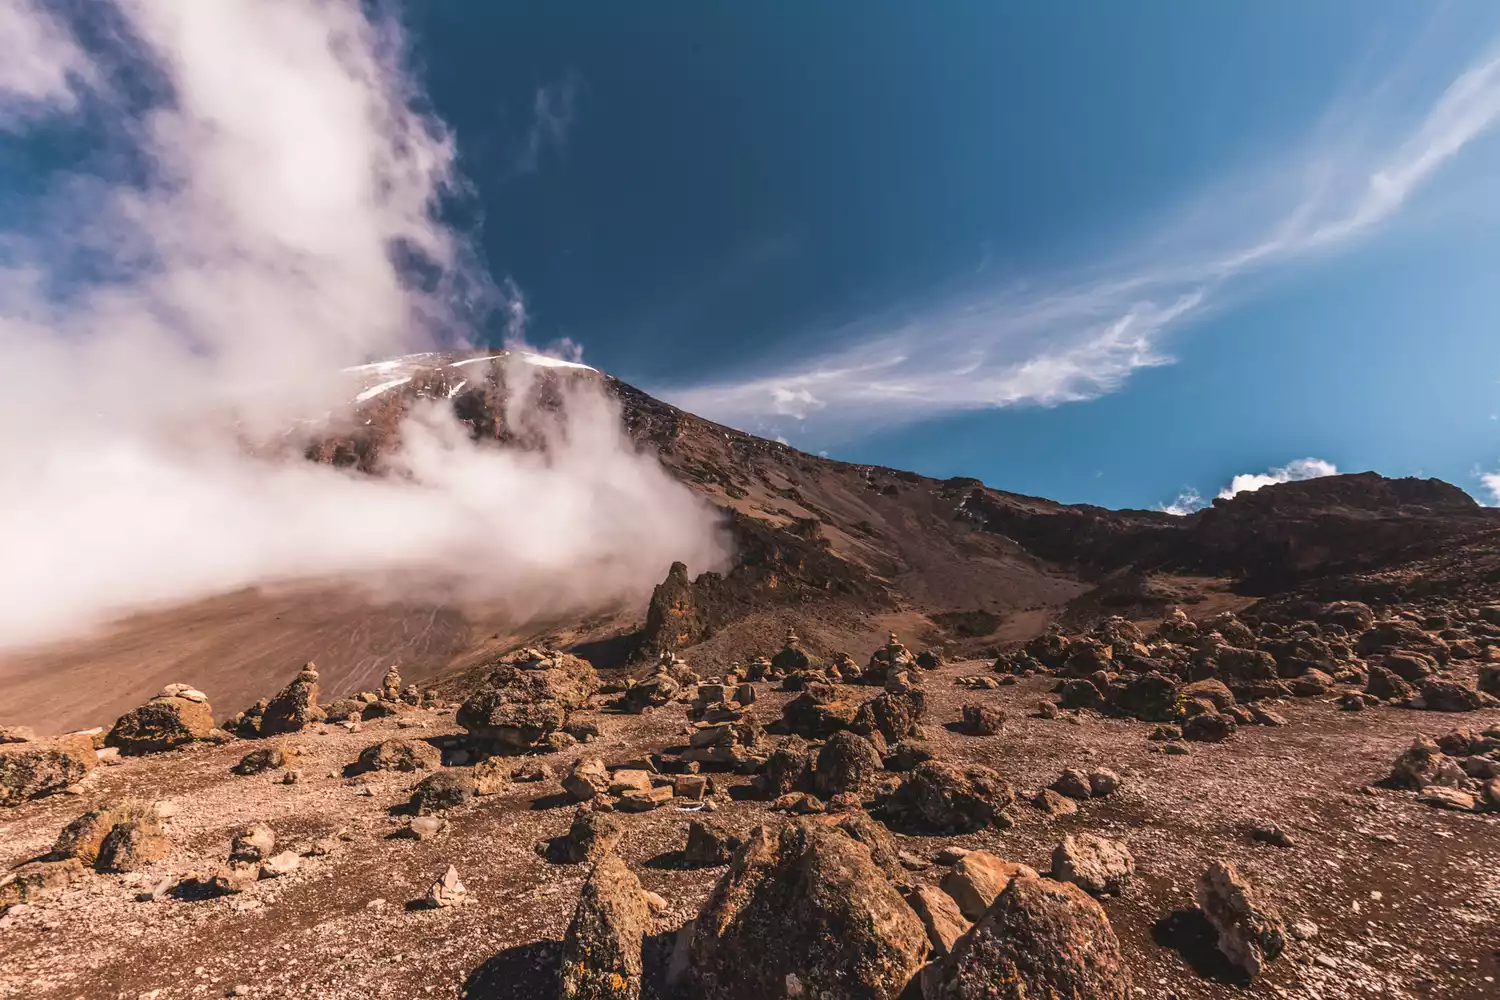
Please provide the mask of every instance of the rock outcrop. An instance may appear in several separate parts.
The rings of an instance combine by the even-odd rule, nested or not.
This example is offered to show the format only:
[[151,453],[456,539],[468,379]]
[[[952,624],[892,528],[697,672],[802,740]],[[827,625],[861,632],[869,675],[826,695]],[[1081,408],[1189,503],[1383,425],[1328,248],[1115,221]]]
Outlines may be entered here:
[[123,755],[138,755],[167,751],[195,741],[211,738],[215,730],[212,708],[202,693],[184,684],[173,684],[164,689],[156,698],[119,718],[105,738],[106,746],[117,747]]
[[469,732],[470,742],[480,748],[510,753],[534,747],[550,734],[564,728],[571,712],[585,707],[600,685],[592,665],[571,654],[539,649],[525,649],[503,658],[458,710],[457,722]]
[[788,996],[850,998],[854,1000],[894,1000],[902,993],[928,951],[928,935],[919,918],[870,857],[869,848],[831,827],[802,821],[774,831],[762,826],[753,830],[698,916],[690,946],[690,970],[703,1000],[752,1000]]

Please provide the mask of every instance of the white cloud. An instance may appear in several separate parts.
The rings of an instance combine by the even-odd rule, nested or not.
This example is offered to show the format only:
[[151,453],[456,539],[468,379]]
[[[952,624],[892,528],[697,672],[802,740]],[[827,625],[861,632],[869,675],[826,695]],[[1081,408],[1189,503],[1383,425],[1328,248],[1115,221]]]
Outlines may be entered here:
[[1201,509],[1206,505],[1200,493],[1195,488],[1188,486],[1182,491],[1175,500],[1169,503],[1158,505],[1155,509],[1161,512],[1177,516],[1186,516]]
[[1487,473],[1481,473],[1478,477],[1483,489],[1490,494],[1490,506],[1500,506],[1500,471]]
[[0,127],[77,105],[78,89],[92,77],[91,64],[64,26],[34,0],[8,0],[0,8],[0,51],[5,55],[0,61]]
[[1227,499],[1239,493],[1255,491],[1266,486],[1336,475],[1338,471],[1334,464],[1318,458],[1304,458],[1291,461],[1285,466],[1271,469],[1266,473],[1247,473],[1234,476],[1230,484],[1218,493],[1218,498]]
[[663,391],[673,402],[727,423],[752,427],[765,418],[811,419],[812,408],[787,406],[787,399],[818,400],[817,425],[838,434],[958,411],[1028,404],[1048,406],[1090,399],[1115,389],[1140,368],[1172,363],[1163,336],[1221,306],[1233,281],[1271,266],[1334,250],[1375,233],[1442,167],[1500,120],[1500,49],[1491,49],[1436,95],[1416,124],[1369,139],[1370,129],[1316,142],[1255,176],[1227,182],[1178,213],[1180,220],[1107,262],[1067,277],[1036,277],[1016,287],[966,295],[898,317],[878,316],[833,332],[830,341],[848,345],[755,378]]
[[[1228,499],[1242,492],[1256,491],[1266,486],[1339,474],[1334,464],[1325,460],[1310,457],[1294,460],[1281,467],[1274,467],[1263,473],[1244,473],[1233,476],[1230,483],[1216,493],[1218,499]],[[1187,486],[1172,502],[1158,505],[1153,509],[1177,516],[1185,516],[1207,507],[1208,503],[1195,487]]]
[[[403,65],[404,41],[394,21],[368,19],[359,0],[113,0],[122,36],[86,63],[62,24],[31,5],[5,4],[0,39],[43,38],[24,74],[6,62],[0,125],[24,132],[40,114],[107,116],[116,155],[96,162],[132,164],[118,175],[53,176],[56,195],[36,207],[44,224],[0,222],[0,571],[0,647],[50,640],[126,612],[264,583],[317,578],[352,581],[382,594],[437,593],[493,603],[520,616],[570,607],[599,607],[646,594],[674,558],[706,569],[724,556],[715,517],[655,461],[631,448],[608,401],[587,391],[570,395],[561,415],[508,411],[545,453],[475,446],[445,408],[418,408],[400,429],[405,448],[386,478],[365,477],[304,461],[289,428],[351,401],[350,365],[441,346],[468,331],[467,302],[495,304],[518,334],[526,321],[520,293],[492,287],[463,237],[438,222],[439,202],[453,181],[454,143],[444,124],[430,116]],[[163,81],[163,93],[149,109],[124,106],[114,74],[144,68]],[[522,397],[532,364],[507,374]]]

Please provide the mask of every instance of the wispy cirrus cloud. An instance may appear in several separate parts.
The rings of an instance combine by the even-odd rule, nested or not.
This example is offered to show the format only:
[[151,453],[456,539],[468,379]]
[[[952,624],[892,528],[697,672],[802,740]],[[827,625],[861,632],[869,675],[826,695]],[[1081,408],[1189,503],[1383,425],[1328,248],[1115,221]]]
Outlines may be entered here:
[[975,292],[901,316],[877,316],[833,332],[830,342],[845,345],[752,378],[662,390],[674,403],[737,426],[767,432],[807,420],[825,433],[839,434],[961,411],[1029,404],[1047,406],[1091,399],[1115,390],[1137,370],[1172,363],[1165,336],[1221,307],[1237,281],[1273,267],[1338,250],[1371,237],[1396,216],[1420,188],[1500,120],[1500,45],[1494,45],[1453,79],[1414,120],[1400,127],[1321,136],[1268,171],[1226,183],[1179,213],[1178,220],[1109,261],[1067,275],[1033,279],[1021,287]]
[[514,168],[517,173],[533,173],[539,168],[543,152],[549,149],[559,151],[565,147],[574,116],[579,87],[577,76],[569,75],[563,79],[541,86],[535,91],[531,112],[531,120],[526,136],[516,157]]

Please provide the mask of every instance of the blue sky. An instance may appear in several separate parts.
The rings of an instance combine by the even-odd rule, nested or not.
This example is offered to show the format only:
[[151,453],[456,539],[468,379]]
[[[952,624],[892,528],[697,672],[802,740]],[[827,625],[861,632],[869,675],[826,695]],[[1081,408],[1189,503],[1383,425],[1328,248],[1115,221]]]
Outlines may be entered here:
[[1442,476],[1489,499],[1478,474],[1500,466],[1500,281],[1493,279],[1500,256],[1500,149],[1489,127],[1500,110],[1500,7],[1484,2],[1272,2],[1252,4],[905,4],[609,5],[582,19],[551,5],[434,5],[413,21],[434,105],[457,130],[462,165],[482,206],[488,259],[524,292],[532,340],[574,339],[591,362],[709,416],[842,458],[980,478],[997,487],[1110,506],[1165,504],[1187,489],[1210,497],[1239,473],[1260,473],[1312,456],[1344,469]]
[[[591,5],[391,2],[408,29],[418,99],[450,127],[466,189],[447,216],[474,237],[488,272],[513,298],[487,327],[496,342],[518,327],[538,346],[572,341],[591,363],[700,414],[837,458],[982,479],[998,488],[1112,506],[1193,505],[1231,485],[1340,469],[1441,477],[1500,502],[1500,128],[1500,7],[1485,0],[1098,4],[690,2]],[[48,217],[71,199],[40,196],[60,170],[99,159],[94,123],[61,131],[26,108],[42,94],[66,107],[84,84],[128,109],[154,78],[127,78],[127,97],[61,56],[0,66],[0,116],[21,114],[21,139],[0,142],[0,206],[6,229],[67,232]],[[294,102],[258,123],[344,153]],[[273,214],[277,239],[310,231],[289,204],[304,194],[295,183]],[[153,21],[167,34],[193,22],[157,2]],[[236,172],[234,196],[252,207],[265,193]],[[448,243],[401,215],[402,239]],[[181,33],[180,52],[232,36]],[[76,242],[69,266],[91,267],[87,241]],[[325,275],[336,299],[347,275],[331,266]],[[346,120],[347,151],[368,148]],[[317,196],[338,206],[335,184]]]

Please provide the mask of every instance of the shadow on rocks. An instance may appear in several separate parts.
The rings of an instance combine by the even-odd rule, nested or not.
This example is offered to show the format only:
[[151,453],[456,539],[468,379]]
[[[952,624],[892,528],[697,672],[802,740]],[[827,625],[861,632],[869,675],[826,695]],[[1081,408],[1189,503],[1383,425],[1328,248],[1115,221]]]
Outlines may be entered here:
[[1221,983],[1239,986],[1249,985],[1251,981],[1247,974],[1222,954],[1217,945],[1218,933],[1200,909],[1192,907],[1177,910],[1159,919],[1152,927],[1153,939],[1158,945],[1176,950],[1186,963],[1200,977]]
[[564,792],[559,792],[538,797],[532,800],[528,808],[533,811],[542,811],[564,807],[577,804],[571,796]]
[[655,870],[687,870],[696,866],[689,865],[686,859],[685,852],[679,849],[665,852],[650,858],[643,862],[644,867]]
[[496,954],[471,972],[465,980],[459,996],[464,1000],[554,1000],[558,995],[560,971],[561,941],[540,941],[510,948]]

